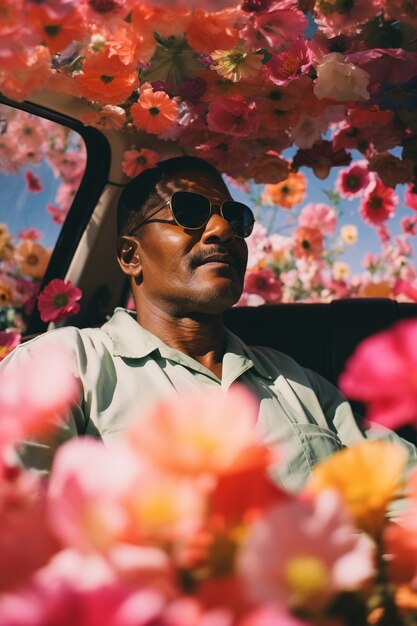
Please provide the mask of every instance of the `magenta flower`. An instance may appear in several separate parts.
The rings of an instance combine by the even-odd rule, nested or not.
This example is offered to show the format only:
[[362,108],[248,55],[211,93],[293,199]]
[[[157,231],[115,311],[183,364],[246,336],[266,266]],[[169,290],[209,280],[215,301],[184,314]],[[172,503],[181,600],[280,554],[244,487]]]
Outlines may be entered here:
[[207,122],[210,129],[215,132],[228,134],[237,137],[246,137],[250,135],[254,135],[258,130],[260,119],[255,102],[248,103],[243,96],[237,95],[220,97],[210,104],[207,118]]
[[417,320],[406,320],[398,323],[390,329],[379,333],[365,340],[361,343],[347,363],[345,370],[339,381],[341,391],[350,398],[364,402],[367,406],[367,418],[393,429],[407,423],[417,426]]
[[340,171],[337,177],[335,184],[336,189],[340,195],[344,198],[351,200],[363,193],[366,193],[375,180],[375,176],[369,172],[368,165],[366,160],[361,160],[353,163],[351,166]]
[[301,75],[306,75],[312,65],[313,57],[312,52],[307,41],[303,39],[298,39],[291,47],[279,54],[273,56],[271,60],[266,65],[269,80],[275,84],[280,86],[284,86]]
[[36,193],[41,192],[44,188],[40,178],[28,169],[24,174],[25,181],[27,189],[32,193]]
[[244,292],[251,294],[255,294],[263,298],[267,303],[275,303],[280,302],[282,295],[282,286],[280,281],[276,277],[273,271],[268,268],[255,270],[247,272],[245,279]]
[[404,195],[404,204],[408,207],[417,210],[417,193],[412,192],[413,186],[414,185],[409,185]]
[[47,322],[57,322],[68,316],[78,314],[80,307],[77,301],[81,298],[82,294],[81,290],[70,281],[66,281],[59,279],[52,279],[38,296],[38,306],[42,321]]
[[240,32],[243,39],[248,40],[258,47],[262,46],[275,48],[279,48],[284,44],[295,41],[302,36],[308,23],[307,19],[303,12],[298,9],[296,0],[280,0],[280,2],[273,2],[266,6],[264,10],[254,12],[252,22],[248,22],[245,28]]
[[0,331],[0,361],[6,357],[21,341],[21,337],[20,333],[11,331]]
[[380,225],[395,214],[396,205],[398,204],[398,197],[394,190],[386,186],[378,178],[376,183],[366,194],[362,200],[359,209],[360,214],[366,223],[373,226],[378,226]]

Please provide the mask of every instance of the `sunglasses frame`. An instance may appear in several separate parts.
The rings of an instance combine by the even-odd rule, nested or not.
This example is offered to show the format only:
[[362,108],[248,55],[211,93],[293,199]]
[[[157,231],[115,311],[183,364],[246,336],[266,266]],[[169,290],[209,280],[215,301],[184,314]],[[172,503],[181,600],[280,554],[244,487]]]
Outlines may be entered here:
[[[231,226],[231,222],[223,215],[223,205],[226,203],[231,202],[245,207],[252,215],[253,219],[250,232],[246,235],[239,235],[234,232],[234,236],[241,239],[248,237],[251,233],[255,222],[255,218],[252,209],[243,203],[233,200],[224,200],[221,204],[211,203],[208,197],[200,193],[183,191],[177,191],[172,194],[171,198],[155,211],[149,215],[133,229],[127,233],[129,236],[134,234],[139,228],[149,222],[151,218],[167,206],[170,208],[171,214],[173,219],[178,226],[187,230],[198,230],[204,227],[208,222],[213,213],[213,207],[218,207],[220,212],[221,217],[227,221]],[[180,223],[176,217],[172,205],[172,198],[178,193],[190,194],[204,198],[209,203],[210,209],[207,219],[201,225],[194,227],[186,226]]]

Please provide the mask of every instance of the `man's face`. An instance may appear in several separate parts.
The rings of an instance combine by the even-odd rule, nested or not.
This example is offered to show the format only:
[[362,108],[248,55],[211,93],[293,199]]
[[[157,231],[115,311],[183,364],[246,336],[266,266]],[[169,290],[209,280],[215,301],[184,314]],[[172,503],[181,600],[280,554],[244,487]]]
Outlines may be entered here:
[[[247,247],[245,241],[234,236],[229,223],[221,216],[217,206],[206,225],[197,230],[188,230],[174,223],[169,206],[165,207],[139,229],[136,234],[141,271],[134,288],[139,302],[144,298],[153,304],[175,315],[198,313],[216,314],[222,312],[234,304],[239,298],[242,291],[247,259]],[[208,171],[186,171],[173,175],[157,188],[161,198],[161,206],[177,191],[190,191],[207,196],[212,204],[220,205],[231,197],[221,177]],[[156,205],[147,210],[144,219],[158,208]]]

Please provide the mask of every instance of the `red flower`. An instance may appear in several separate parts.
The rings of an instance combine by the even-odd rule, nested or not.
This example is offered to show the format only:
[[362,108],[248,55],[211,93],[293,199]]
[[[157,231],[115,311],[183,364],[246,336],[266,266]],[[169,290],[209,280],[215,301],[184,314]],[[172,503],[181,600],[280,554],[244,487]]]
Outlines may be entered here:
[[44,188],[39,177],[29,170],[27,170],[24,174],[27,189],[31,192],[33,193],[37,193],[43,190]]
[[268,268],[251,271],[246,274],[244,290],[247,293],[260,295],[266,302],[272,303],[276,303],[280,301],[282,296],[282,286],[272,270]]
[[147,169],[155,168],[159,157],[155,151],[144,148],[140,149],[141,150],[133,149],[128,150],[123,153],[122,170],[125,174],[131,178],[135,177]]
[[295,244],[294,251],[294,255],[298,258],[319,258],[323,250],[323,238],[322,234],[318,228],[301,226],[294,230],[293,236]]
[[362,201],[359,208],[360,213],[364,221],[371,225],[378,226],[394,215],[396,206],[398,202],[398,197],[394,191],[394,190],[386,186],[378,179],[375,184],[365,196]]
[[4,359],[21,341],[21,337],[20,333],[16,332],[8,331],[0,331],[0,361]]
[[208,126],[213,132],[223,133],[238,137],[246,137],[250,135],[254,135],[257,131],[259,126],[260,120],[258,111],[254,102],[248,103],[245,98],[239,95],[221,97],[210,104],[207,119]]
[[70,315],[74,315],[79,312],[80,307],[77,301],[81,298],[82,294],[81,290],[70,281],[66,281],[59,279],[52,279],[38,296],[38,306],[41,318],[45,322],[58,321]]

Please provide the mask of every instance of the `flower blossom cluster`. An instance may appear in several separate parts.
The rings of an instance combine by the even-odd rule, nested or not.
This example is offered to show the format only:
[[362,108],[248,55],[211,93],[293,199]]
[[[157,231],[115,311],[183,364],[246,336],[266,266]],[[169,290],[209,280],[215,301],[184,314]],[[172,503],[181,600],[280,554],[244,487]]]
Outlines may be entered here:
[[[86,156],[84,145],[76,134],[57,124],[2,105],[0,105],[0,118],[2,126],[0,141],[0,170],[7,175],[15,175],[23,171],[26,188],[29,193],[38,193],[44,189],[42,181],[32,168],[42,163],[47,164],[59,182],[54,205],[49,204],[44,208],[51,218],[51,224],[62,225],[71,205],[84,173]],[[0,360],[13,346],[12,338],[25,331],[27,321],[36,303],[36,298],[49,261],[51,250],[42,243],[43,233],[33,226],[26,228],[19,232],[10,232],[8,223],[0,223],[0,327],[3,339],[0,340]]]
[[[417,103],[417,53],[415,45],[416,14],[413,3],[406,0],[351,0],[347,3],[324,0],[208,0],[204,3],[186,0],[173,6],[167,0],[136,2],[132,0],[62,0],[39,2],[28,0],[3,0],[0,36],[0,92],[15,100],[27,99],[36,90],[65,93],[87,100],[91,111],[80,115],[83,122],[106,130],[139,131],[177,142],[184,152],[203,156],[228,175],[275,184],[286,178],[289,168],[296,171],[302,162],[323,178],[330,168],[344,163],[354,148],[379,171],[396,167],[396,175],[380,176],[389,187],[397,181],[415,183],[416,122],[412,112]],[[284,163],[280,153],[291,145],[297,149],[293,159]],[[399,145],[402,149],[401,159],[388,152]],[[133,172],[129,154],[124,169]],[[150,155],[139,155],[142,166]],[[140,152],[144,145],[131,148]]]
[[[226,393],[219,389],[167,398],[147,409],[111,447],[84,436],[59,445],[48,478],[16,463],[19,442],[28,437],[51,436],[78,397],[78,388],[65,354],[51,342],[46,351],[35,346],[29,358],[0,372],[0,506],[2,525],[0,540],[0,621],[3,626],[25,625],[84,626],[145,626],[151,623],[173,626],[213,624],[217,626],[325,626],[359,624],[411,623],[415,619],[417,472],[412,470],[406,486],[410,504],[396,524],[389,521],[389,509],[404,487],[405,451],[388,441],[366,441],[339,452],[317,465],[303,491],[288,494],[268,478],[267,470],[281,462],[280,449],[265,446],[255,428],[259,403],[242,386],[234,386]],[[389,330],[374,347],[379,356],[397,342],[404,346],[416,333],[414,321],[399,332]],[[397,355],[397,377],[405,380],[411,357],[403,348]],[[367,366],[366,354],[359,352],[355,357],[362,387],[361,364]],[[344,384],[355,374],[355,366],[349,366]],[[410,399],[416,416],[416,393]],[[377,382],[372,371],[368,383]]]

